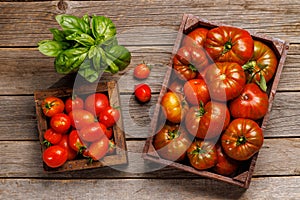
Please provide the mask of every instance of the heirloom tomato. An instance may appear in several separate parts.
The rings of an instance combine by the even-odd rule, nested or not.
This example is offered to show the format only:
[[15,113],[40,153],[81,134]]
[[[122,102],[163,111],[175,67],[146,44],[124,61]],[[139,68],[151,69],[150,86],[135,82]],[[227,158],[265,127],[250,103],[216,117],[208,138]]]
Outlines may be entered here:
[[253,82],[260,81],[260,75],[264,76],[266,82],[267,82],[272,78],[275,73],[277,66],[278,63],[277,58],[273,50],[265,44],[259,41],[254,41],[254,52],[252,57],[243,67],[247,73],[248,77],[249,80]]
[[62,138],[62,134],[55,131],[51,128],[50,128],[46,130],[44,134],[44,139],[46,139],[42,142],[48,147],[52,145],[58,144],[61,140]]
[[153,144],[156,150],[161,157],[172,161],[179,161],[183,160],[186,156],[186,151],[189,147],[191,143],[191,140],[190,140],[188,135],[184,129],[177,124],[178,125],[167,125],[167,124],[158,132],[157,132],[154,138]]
[[109,102],[108,98],[105,94],[99,93],[89,95],[85,100],[85,104],[84,105],[86,110],[97,116],[98,116],[100,112],[102,112],[108,105],[109,107]]
[[99,122],[95,122],[91,124],[88,124],[90,125],[84,127],[79,131],[79,135],[82,140],[86,142],[94,142],[101,139],[102,137],[106,137],[106,126],[103,124]]
[[209,101],[204,107],[203,103],[198,106],[194,106],[190,108],[186,114],[185,119],[185,126],[189,133],[194,136],[198,138],[205,139],[213,138],[219,136],[223,130],[227,127],[230,121],[230,114],[228,109],[225,103],[215,102]]
[[210,61],[204,49],[201,47],[198,48],[189,46],[184,46],[179,49],[173,59],[173,67],[176,73],[180,79],[184,80],[188,80],[192,79],[196,77],[198,70],[199,72],[205,69],[210,63]]
[[83,99],[77,96],[72,96],[74,97],[69,97],[65,102],[65,109],[66,113],[70,113],[72,110],[79,109],[83,109],[84,107],[84,103]]
[[199,105],[201,101],[204,104],[206,104],[210,99],[209,91],[207,86],[204,80],[202,79],[191,79],[185,83],[183,89],[185,96],[185,97],[188,102],[189,103],[193,105]]
[[217,162],[217,154],[214,142],[206,141],[195,140],[190,146],[187,150],[187,154],[190,164],[195,168],[201,170],[212,168]]
[[216,143],[217,159],[217,163],[214,167],[213,170],[219,174],[223,175],[227,175],[227,176],[231,175],[237,170],[239,163],[235,160],[234,160],[229,157],[224,153],[223,152],[221,145],[217,144]]
[[264,92],[254,83],[249,83],[251,84],[246,84],[243,90],[239,96],[232,101],[230,103],[230,107],[229,105],[231,115],[235,118],[246,118],[250,119],[255,120],[262,118],[267,113],[269,104],[268,97],[268,95]]
[[222,62],[224,63],[217,62],[217,63],[210,65],[208,69],[207,70],[205,77],[206,83],[209,89],[210,95],[212,99],[220,101],[227,101],[232,99],[238,96],[241,92],[246,82],[246,77],[244,71],[240,65],[236,63],[226,62]]
[[80,129],[94,122],[95,121],[95,117],[94,116],[91,112],[81,109],[76,109],[78,110],[72,110],[69,114],[69,116],[71,120],[71,124],[74,128],[79,129]]
[[77,155],[77,152],[71,148],[71,144],[69,142],[69,135],[65,135],[67,134],[63,135],[61,140],[58,144],[58,146],[62,147],[63,148],[67,151],[68,157],[67,155],[67,160],[74,160]]
[[161,101],[162,110],[166,117],[170,122],[176,123],[180,123],[188,109],[188,104],[181,94],[180,94],[173,92],[168,92],[164,94]]
[[247,160],[252,157],[256,153],[257,153],[262,146],[264,138],[262,130],[256,122],[249,119],[239,118],[233,120],[229,125],[223,134],[221,138],[221,144],[223,148],[225,153],[230,157],[236,160]]
[[53,115],[50,120],[50,125],[53,130],[59,133],[63,133],[63,134],[67,132],[71,126],[71,120],[68,115],[67,115],[63,113],[60,113]]
[[252,57],[254,48],[254,43],[251,35],[245,30],[238,28],[226,26],[219,26],[208,31],[206,40],[205,44],[205,48],[207,52],[211,57],[214,61],[221,62],[234,62],[240,65],[244,64]]
[[116,123],[119,119],[120,117],[120,113],[118,109],[116,108],[114,108],[110,106],[106,107],[99,115],[99,121],[107,127],[111,127],[116,124]]
[[55,145],[46,149],[43,153],[43,160],[46,164],[48,166],[52,168],[56,168],[62,166],[67,160],[67,155],[68,157],[67,151],[63,148],[57,145]]
[[106,154],[108,150],[109,146],[109,139],[106,137],[102,137],[101,139],[94,142],[86,149],[85,155],[86,155],[92,159],[92,160],[96,161],[102,159]]
[[151,87],[150,89],[149,85],[145,84],[140,84],[135,86],[135,90],[134,92],[136,99],[140,102],[145,103],[149,101],[150,101],[151,97]]
[[177,93],[182,94],[183,94],[183,90],[184,82],[181,80],[177,79],[175,80],[169,85],[168,90],[168,91]]
[[206,42],[206,37],[208,30],[209,29],[203,28],[196,28],[191,32],[186,35],[183,40],[181,46],[191,46],[195,47],[204,46],[205,40]]
[[52,117],[54,115],[58,113],[62,113],[64,111],[64,107],[65,107],[64,103],[60,98],[52,96],[48,96],[50,97],[47,97],[43,100],[41,105],[44,115],[48,117]]

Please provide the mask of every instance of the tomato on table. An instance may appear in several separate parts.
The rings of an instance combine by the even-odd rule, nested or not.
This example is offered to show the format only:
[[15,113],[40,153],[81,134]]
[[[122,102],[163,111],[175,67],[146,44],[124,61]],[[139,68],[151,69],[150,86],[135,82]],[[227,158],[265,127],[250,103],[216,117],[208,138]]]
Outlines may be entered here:
[[65,110],[67,114],[71,112],[72,110],[79,109],[83,109],[84,107],[84,103],[83,99],[77,96],[73,96],[68,98],[67,99],[65,102]]
[[66,149],[63,148],[57,145],[53,145],[55,146],[51,146],[44,151],[43,154],[43,160],[46,164],[48,166],[52,168],[56,168],[61,166],[67,161],[68,155]]
[[149,77],[151,71],[151,67],[145,64],[146,63],[140,63],[142,64],[138,64],[134,69],[134,70],[133,74],[136,79],[145,79]]
[[58,113],[62,113],[64,111],[64,107],[65,107],[64,103],[60,98],[52,96],[48,96],[50,97],[46,97],[42,102],[41,107],[43,112],[45,116],[50,117]]
[[78,110],[72,110],[68,115],[71,121],[71,126],[79,130],[88,125],[94,122],[95,122],[95,118],[93,114],[90,112],[86,110],[80,109],[76,109]]
[[71,120],[69,116],[63,113],[59,113],[54,115],[53,115],[50,120],[50,127],[55,131],[59,133],[63,133],[63,134],[67,132],[71,126]]
[[264,138],[262,130],[256,122],[249,119],[239,118],[233,120],[222,135],[221,140],[221,144],[223,148],[225,153],[230,157],[236,160],[247,160],[253,156],[253,155],[259,151],[263,144]]
[[191,32],[186,35],[185,36],[182,42],[181,46],[190,46],[197,47],[201,46],[203,47],[205,43],[207,34],[208,33],[208,29],[204,28],[196,28]]
[[150,101],[151,97],[151,87],[150,89],[149,85],[142,83],[143,84],[139,84],[135,86],[134,92],[136,99],[140,102],[145,103],[149,101]]
[[44,137],[44,139],[43,144],[44,144],[48,147],[52,145],[58,144],[61,141],[62,137],[62,133],[59,133],[55,131],[51,128],[50,128],[46,130],[43,137]]
[[89,95],[85,100],[84,105],[85,110],[89,111],[90,112],[94,115],[97,116],[108,106],[109,106],[109,102],[108,98],[105,94],[99,93]]
[[102,159],[106,154],[108,150],[109,146],[109,139],[106,137],[102,137],[101,139],[92,143],[86,150],[85,155],[89,157],[93,160],[96,161]]
[[106,127],[111,127],[116,124],[116,123],[119,119],[120,117],[120,113],[118,109],[110,106],[106,107],[99,115],[99,122],[103,123]]
[[202,102],[204,105],[210,100],[210,96],[208,88],[204,80],[202,79],[191,79],[184,84],[183,91],[184,91],[185,97],[188,102],[189,103],[193,105],[198,105]]

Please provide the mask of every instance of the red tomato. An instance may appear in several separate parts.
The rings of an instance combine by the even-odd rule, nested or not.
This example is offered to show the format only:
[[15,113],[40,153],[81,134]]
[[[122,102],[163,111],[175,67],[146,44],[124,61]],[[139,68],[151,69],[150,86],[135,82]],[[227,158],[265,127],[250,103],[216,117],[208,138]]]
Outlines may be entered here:
[[52,145],[58,144],[61,140],[62,138],[62,134],[60,133],[55,132],[52,128],[50,128],[46,130],[44,134],[44,139],[46,139],[42,142],[48,147]]
[[246,77],[244,71],[241,66],[236,63],[224,62],[222,63],[218,62],[208,67],[205,77],[206,83],[209,88],[209,92],[211,96],[211,98],[220,101],[227,101],[232,99],[238,96],[241,92],[246,82]]
[[113,128],[111,127],[107,127],[105,133],[106,137],[109,139],[111,139],[113,135]]
[[83,109],[84,107],[84,103],[83,99],[79,98],[81,97],[76,96],[74,97],[69,97],[65,102],[65,109],[66,113],[70,113],[72,110],[79,109]]
[[185,126],[190,134],[198,138],[204,139],[204,138],[208,139],[218,137],[221,133],[224,129],[225,130],[228,125],[230,121],[230,114],[226,104],[218,102],[213,102],[209,101],[203,108],[203,105],[191,107],[188,111],[185,117]]
[[67,115],[63,113],[58,113],[51,117],[50,121],[50,125],[53,130],[59,133],[66,133],[69,129],[71,125],[71,121],[68,115]]
[[41,105],[44,115],[48,117],[52,117],[54,115],[58,113],[62,113],[64,110],[64,102],[59,98],[52,96],[48,97],[47,97],[43,100]]
[[223,152],[221,145],[217,144],[216,146],[217,154],[217,163],[214,167],[213,170],[217,172],[218,174],[225,175],[229,176],[230,175],[234,173],[237,169],[239,164],[238,162],[234,160],[229,157],[224,153]]
[[109,102],[108,97],[104,94],[100,93],[96,93],[88,96],[85,101],[85,109],[93,114],[97,116],[108,106],[109,106]]
[[82,140],[86,142],[94,142],[101,139],[104,135],[105,137],[106,130],[106,126],[104,124],[97,122],[95,122],[83,128],[79,131],[79,135]]
[[106,107],[99,115],[99,122],[103,123],[106,127],[111,127],[116,124],[116,123],[119,119],[120,117],[120,113],[118,109],[114,108],[109,106],[110,107]]
[[46,149],[43,153],[43,160],[46,164],[48,166],[52,168],[56,168],[62,166],[67,160],[67,155],[68,157],[67,151],[63,148],[57,145],[55,145]]
[[137,65],[134,69],[134,77],[138,79],[144,79],[148,78],[151,70],[151,68],[144,63]]
[[78,131],[76,130],[72,130],[69,135],[68,138],[68,143],[71,148],[76,152],[80,154],[82,153],[85,148],[86,150],[86,146],[83,143],[78,134]]
[[253,156],[254,154],[258,152],[261,147],[263,143],[264,138],[262,130],[256,122],[249,119],[239,118],[234,120],[233,120],[223,134],[221,138],[221,144],[223,148],[225,153],[230,157],[236,160],[247,160]]
[[205,40],[206,42],[206,37],[208,30],[209,29],[203,28],[196,28],[191,32],[187,34],[184,38],[182,42],[182,46],[193,46],[195,47],[204,46]]
[[219,26],[208,31],[205,44],[205,48],[207,52],[211,57],[214,61],[221,62],[233,62],[237,63],[241,65],[245,64],[253,55],[254,43],[251,35],[246,30],[238,28],[226,26]]
[[207,141],[203,141],[197,140],[193,142],[187,150],[187,155],[189,159],[190,164],[195,168],[201,170],[212,168],[217,162],[217,156],[216,149],[213,142]]
[[79,130],[88,125],[94,122],[95,120],[95,118],[93,114],[88,111],[79,109],[78,110],[74,110],[69,113],[69,116],[71,121],[71,125],[75,128]]
[[182,94],[184,94],[183,91],[184,82],[178,79],[177,79],[171,83],[168,88],[168,91],[177,93]]
[[137,99],[139,101],[143,103],[150,101],[151,97],[151,90],[149,86],[150,85],[144,84],[140,84],[136,86],[135,87],[135,96]]
[[112,155],[116,153],[116,145],[114,141],[115,140],[110,139],[112,140],[109,140],[109,147],[106,155]]
[[191,140],[190,140],[188,135],[184,129],[178,125],[164,125],[164,127],[157,133],[156,134],[154,138],[153,144],[159,155],[163,158],[173,161],[179,161],[183,160],[186,156],[186,151],[190,145],[191,144]]
[[186,99],[190,104],[194,105],[198,105],[202,102],[205,105],[210,99],[209,91],[207,86],[204,80],[202,79],[191,79],[184,84],[184,88],[183,89]]
[[109,146],[109,139],[107,137],[103,137],[99,140],[94,142],[90,145],[86,151],[86,155],[92,159],[96,161],[102,159],[106,154],[108,150]]
[[249,83],[251,84],[246,84],[246,85],[240,95],[230,103],[230,109],[231,115],[235,118],[246,118],[254,120],[257,120],[263,117],[267,113],[269,104],[268,97],[268,95],[260,89],[258,85],[254,83]]
[[181,94],[179,94],[174,92],[168,92],[164,94],[161,101],[162,110],[168,121],[175,123],[180,123],[188,109],[188,104]]
[[62,147],[62,148],[66,149],[67,153],[68,157],[67,155],[67,160],[74,160],[76,158],[77,154],[77,152],[71,148],[71,147],[69,143],[69,135],[63,135],[62,139],[59,143],[58,146]]

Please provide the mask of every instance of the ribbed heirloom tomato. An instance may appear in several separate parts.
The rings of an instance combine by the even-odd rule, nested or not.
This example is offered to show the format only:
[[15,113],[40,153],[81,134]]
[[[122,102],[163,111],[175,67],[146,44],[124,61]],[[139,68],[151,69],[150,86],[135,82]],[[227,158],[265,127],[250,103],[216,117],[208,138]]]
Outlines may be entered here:
[[183,89],[185,96],[186,100],[191,104],[194,105],[198,105],[202,102],[204,104],[206,104],[210,99],[209,91],[207,86],[204,80],[202,79],[191,79],[185,83]]
[[205,40],[206,42],[206,37],[208,30],[209,29],[203,28],[196,28],[191,32],[186,35],[183,40],[181,46],[191,46],[195,47],[204,46]]

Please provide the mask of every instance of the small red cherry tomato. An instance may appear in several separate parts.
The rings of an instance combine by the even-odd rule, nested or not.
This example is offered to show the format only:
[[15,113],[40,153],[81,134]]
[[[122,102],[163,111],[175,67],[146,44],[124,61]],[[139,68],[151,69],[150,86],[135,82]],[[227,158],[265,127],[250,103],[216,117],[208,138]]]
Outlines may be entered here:
[[82,140],[86,142],[94,142],[101,139],[104,135],[105,137],[106,128],[107,127],[103,124],[99,122],[95,122],[83,128],[79,131],[79,135]]
[[68,155],[67,150],[57,145],[55,145],[46,149],[43,153],[43,160],[46,164],[48,166],[52,168],[56,168],[61,166],[67,161]]
[[71,121],[68,115],[67,115],[63,113],[58,113],[51,117],[50,121],[50,125],[53,130],[59,133],[66,133],[69,129],[71,125]]
[[118,109],[114,108],[109,106],[110,107],[106,107],[99,115],[99,121],[105,125],[107,127],[111,127],[118,121],[120,117],[120,113]]
[[69,97],[65,102],[65,109],[66,113],[70,113],[72,110],[79,109],[83,109],[84,107],[84,103],[83,99],[77,96],[73,96],[75,97]]
[[135,96],[138,100],[139,101],[143,103],[150,101],[151,97],[151,90],[149,86],[150,85],[144,84],[140,84],[136,86],[135,87]]
[[86,110],[97,116],[98,116],[100,112],[102,112],[108,105],[109,107],[109,102],[108,97],[104,94],[100,93],[96,93],[88,96],[85,101],[85,110]]
[[137,65],[134,69],[134,77],[138,79],[144,79],[148,78],[151,70],[151,68],[144,63]]
[[58,144],[61,140],[62,138],[62,134],[55,131],[51,128],[50,128],[46,130],[44,134],[44,139],[46,139],[42,142],[48,147],[52,145]]

